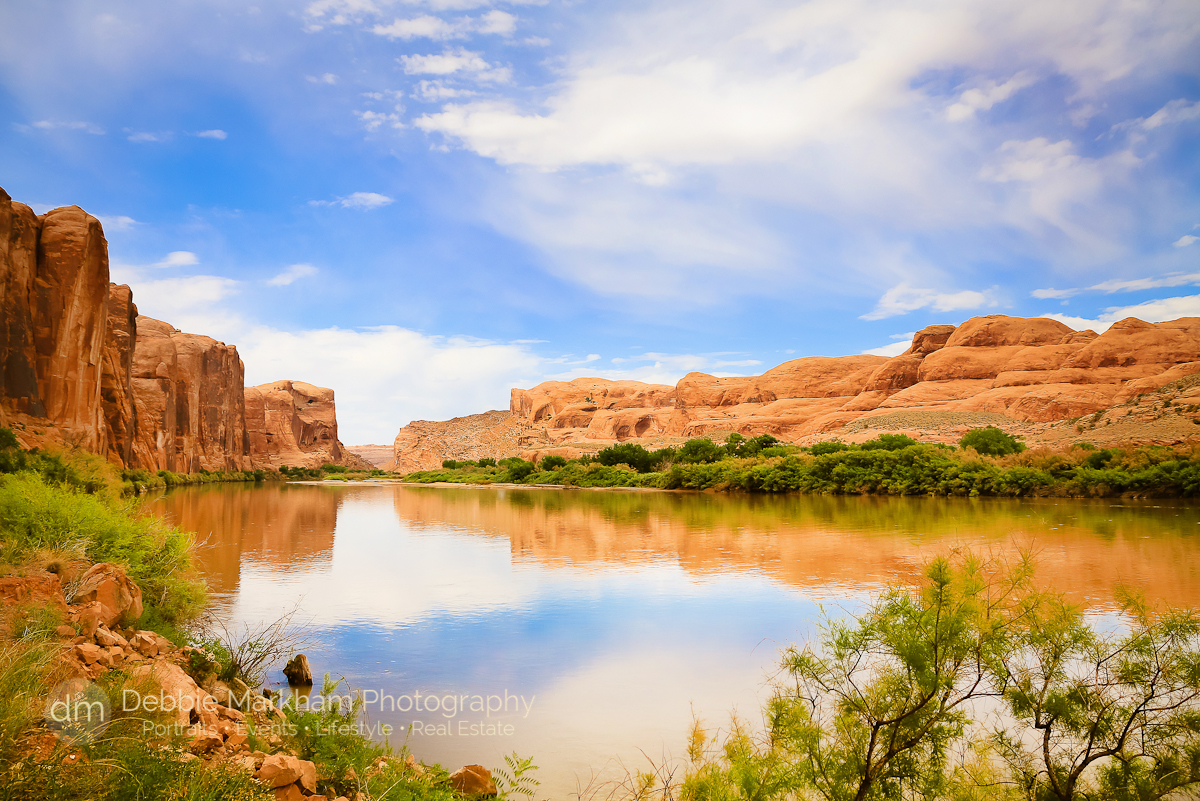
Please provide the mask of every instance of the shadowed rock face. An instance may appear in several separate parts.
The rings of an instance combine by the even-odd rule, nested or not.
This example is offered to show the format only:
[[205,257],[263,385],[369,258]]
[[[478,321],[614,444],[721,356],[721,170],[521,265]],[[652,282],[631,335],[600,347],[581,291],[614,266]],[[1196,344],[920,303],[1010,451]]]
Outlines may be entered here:
[[338,439],[333,390],[297,381],[280,381],[245,389],[246,426],[251,460],[255,468],[280,466],[316,468],[325,463],[340,464],[371,470],[373,465],[354,454],[348,452]]
[[149,469],[194,472],[201,470],[242,470],[251,467],[245,425],[243,367],[236,348],[203,336],[183,333],[166,323],[143,316],[136,319],[138,334],[132,364],[132,386],[139,427],[134,462]]
[[106,452],[108,437],[101,401],[102,350],[105,341],[109,298],[109,270],[106,244],[99,221],[76,206],[55,209],[39,217],[23,204],[15,203],[0,189],[0,327],[0,357],[3,373],[0,401],[6,421],[36,420],[42,426],[54,428],[58,437],[95,452]]
[[[997,414],[1024,423],[1046,423],[1091,414],[1200,371],[1200,317],[1153,324],[1130,318],[1115,324],[1101,336],[1091,331],[1076,332],[1056,320],[990,315],[969,320],[958,326],[938,325],[918,331],[908,352],[890,359],[876,356],[818,357],[792,360],[756,377],[718,377],[691,372],[674,387],[588,377],[511,391],[510,420],[505,421],[510,455],[522,448],[526,459],[573,444],[666,440],[737,432],[749,436],[771,434],[787,441],[836,432],[856,420],[910,410]],[[460,418],[443,423],[415,423],[402,430],[396,441],[393,464],[405,470],[436,466],[444,458],[457,458],[447,446],[451,440],[457,452],[471,452],[471,437],[485,433],[494,440],[499,419],[485,432],[471,433]],[[459,428],[462,436],[447,436]]]
[[[99,221],[76,206],[55,209],[39,217],[0,189],[0,425],[11,426],[26,446],[61,441],[97,453],[122,466],[189,472],[200,470],[237,470],[277,464],[269,441],[252,455],[246,423],[244,369],[236,348],[203,336],[184,333],[161,321],[139,316],[130,287],[110,285],[107,246]],[[308,396],[277,405],[294,437],[280,439],[283,452],[322,452],[322,461],[348,463],[336,435],[331,391],[296,383]],[[354,466],[368,466],[351,456]]]

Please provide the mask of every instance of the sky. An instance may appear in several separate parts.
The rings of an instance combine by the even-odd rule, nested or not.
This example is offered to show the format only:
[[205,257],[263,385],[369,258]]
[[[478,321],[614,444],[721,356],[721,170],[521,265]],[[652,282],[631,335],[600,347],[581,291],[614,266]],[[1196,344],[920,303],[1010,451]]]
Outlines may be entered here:
[[755,375],[794,357],[903,352],[915,330],[981,315],[1049,316],[1096,332],[1128,316],[1156,322],[1200,313],[1200,6],[1193,0],[300,0],[248,4],[231,0],[60,0],[51,4],[0,0],[0,187],[37,211],[77,204],[104,222],[114,281],[131,284],[140,313],[238,346],[249,385],[290,378],[335,389],[341,441],[390,443],[401,425],[508,407],[509,389],[582,376],[673,383],[689,371]]

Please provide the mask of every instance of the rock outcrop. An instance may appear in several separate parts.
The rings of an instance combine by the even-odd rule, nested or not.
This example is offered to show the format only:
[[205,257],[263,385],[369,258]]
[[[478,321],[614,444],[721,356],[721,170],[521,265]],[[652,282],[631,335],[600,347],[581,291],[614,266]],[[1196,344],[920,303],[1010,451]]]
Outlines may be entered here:
[[[690,437],[769,434],[793,442],[837,436],[876,417],[918,412],[952,414],[964,419],[1045,424],[1093,414],[1200,371],[1200,317],[1153,324],[1130,318],[1115,324],[1103,334],[1074,330],[1056,320],[990,315],[969,320],[958,326],[933,325],[917,333],[909,350],[893,358],[863,355],[834,358],[814,357],[792,360],[756,377],[718,377],[691,372],[673,387],[593,378],[546,382],[533,388],[511,390],[510,418],[503,421],[508,452],[532,459],[551,452],[572,455],[623,440],[667,445]],[[483,431],[463,424],[471,418],[406,426],[397,438],[392,466],[402,471],[435,466],[444,458],[468,458],[500,422],[497,412]]]
[[440,467],[443,460],[449,459],[473,461],[482,458],[500,458],[516,455],[523,427],[516,415],[497,410],[440,422],[414,421],[400,430],[394,443],[394,458],[382,469],[404,473]]
[[[139,316],[130,287],[110,285],[107,247],[100,221],[75,206],[58,208],[39,216],[0,189],[0,425],[11,426],[25,446],[58,442],[103,455],[119,466],[171,471],[238,470],[287,464],[314,466],[327,462],[368,469],[371,465],[347,453],[337,441],[332,391],[296,382],[279,382],[269,387],[286,387],[277,399],[270,392],[248,393],[244,386],[244,368],[235,347],[204,336],[184,333],[161,321]],[[257,405],[251,428],[247,427],[246,402],[252,395]]]
[[109,272],[107,248],[99,221],[75,206],[56,209],[39,216],[0,190],[0,345],[3,379],[0,385],[0,406],[5,424],[27,420],[55,430],[58,438],[98,453],[107,451],[108,435],[101,402],[102,357],[109,303]]
[[133,392],[140,431],[135,449],[139,466],[182,472],[205,470],[242,470],[250,467],[245,421],[243,366],[235,347],[204,336],[182,333],[167,323],[142,316],[137,318],[137,336],[132,369]]
[[245,416],[250,456],[254,467],[277,468],[281,466],[315,468],[328,463],[369,470],[375,466],[350,452],[338,440],[333,390],[297,381],[278,381],[245,389]]
[[377,468],[382,468],[393,459],[393,445],[367,444],[368,445],[355,445],[345,446],[345,449]]

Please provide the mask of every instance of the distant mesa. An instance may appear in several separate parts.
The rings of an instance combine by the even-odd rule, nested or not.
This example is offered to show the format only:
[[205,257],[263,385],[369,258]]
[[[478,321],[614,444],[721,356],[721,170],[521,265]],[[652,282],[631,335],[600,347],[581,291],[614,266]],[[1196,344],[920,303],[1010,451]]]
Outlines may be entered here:
[[107,244],[100,221],[76,206],[54,209],[40,216],[0,189],[0,423],[12,428],[26,447],[59,442],[104,455],[119,466],[180,472],[255,469],[280,466],[317,466],[325,462],[360,467],[367,465],[338,443],[332,390],[286,381],[246,389],[243,364],[235,347],[201,335],[183,333],[168,323],[139,315],[130,287],[110,284]]
[[1173,429],[1125,407],[1133,400],[1200,371],[1200,317],[1152,324],[1133,318],[1120,321],[1103,334],[1074,330],[1056,320],[989,315],[953,325],[933,325],[917,333],[908,352],[892,358],[866,355],[793,359],[758,376],[720,378],[691,372],[673,386],[591,378],[545,382],[530,389],[512,389],[509,413],[493,412],[441,422],[417,421],[401,429],[393,446],[393,464],[404,470],[436,468],[444,460],[518,454],[534,461],[552,453],[570,458],[622,441],[658,446],[705,436],[721,439],[734,431],[749,437],[769,433],[787,442],[805,444],[823,439],[866,440],[884,430],[909,433],[927,440],[952,442],[973,426],[998,425],[1019,432],[1030,442],[1101,437],[1102,432],[1081,437],[1070,421],[1122,406],[1107,422],[1116,424],[1109,436],[1164,442],[1199,439],[1189,417]]

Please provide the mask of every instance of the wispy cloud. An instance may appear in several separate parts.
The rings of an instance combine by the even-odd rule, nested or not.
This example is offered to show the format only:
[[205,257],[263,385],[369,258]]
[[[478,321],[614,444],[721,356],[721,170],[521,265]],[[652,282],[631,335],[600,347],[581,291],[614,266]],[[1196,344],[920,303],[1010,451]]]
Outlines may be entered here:
[[886,291],[871,312],[860,316],[863,320],[877,320],[905,314],[924,308],[928,308],[942,312],[971,310],[978,309],[986,305],[995,305],[992,295],[994,290],[982,292],[971,290],[965,290],[957,292],[945,292],[932,289],[913,287],[906,283],[902,283]]
[[1173,243],[1173,247],[1180,248],[1189,246],[1200,240],[1200,237],[1192,235],[1184,235]]
[[23,131],[38,130],[44,131],[59,130],[72,130],[81,131],[93,135],[105,135],[105,129],[93,123],[82,121],[70,121],[43,120],[34,122],[29,125],[14,124],[15,129]]
[[989,110],[995,105],[1010,98],[1018,91],[1034,83],[1036,79],[1031,73],[1023,72],[1002,83],[986,80],[981,86],[966,90],[959,96],[956,102],[947,108],[946,117],[950,122],[960,122],[974,117],[976,112]]
[[372,29],[372,33],[392,39],[409,40],[419,38],[442,40],[465,38],[474,34],[490,34],[508,36],[515,32],[517,17],[509,13],[494,9],[478,17],[465,17],[449,20],[429,15],[423,15],[409,19],[397,18],[389,25],[377,24]]
[[352,194],[329,201],[310,200],[308,205],[317,206],[339,206],[346,208],[364,210],[370,210],[382,207],[393,203],[394,199],[382,194],[371,192],[356,192]]
[[318,76],[310,75],[306,76],[306,80],[311,83],[330,85],[335,85],[338,81],[338,76],[328,72]]
[[116,216],[112,216],[96,215],[106,231],[120,231],[129,230],[140,223],[131,217],[122,215]]
[[315,275],[319,272],[318,268],[310,264],[304,263],[292,265],[265,282],[271,286],[287,286],[292,284],[298,279]]
[[407,75],[438,75],[442,76],[457,75],[489,83],[506,83],[511,80],[511,68],[491,64],[482,58],[480,53],[466,50],[461,48],[447,49],[440,54],[418,55],[404,55],[397,59]]
[[873,355],[887,357],[889,358],[900,355],[909,349],[915,336],[916,332],[909,332],[904,334],[892,335],[891,338],[896,341],[890,344],[861,351],[863,355]]
[[193,135],[200,138],[205,138],[219,140],[223,140],[227,139],[228,135],[226,131],[219,129],[211,129],[197,132]]
[[1095,319],[1069,316],[1058,313],[1045,314],[1041,316],[1057,320],[1078,330],[1090,329],[1100,332],[1105,331],[1115,322],[1132,317],[1148,322],[1160,322],[1174,320],[1183,317],[1200,317],[1200,295],[1163,298],[1129,306],[1109,307]]
[[127,137],[128,141],[136,143],[156,143],[165,141],[171,137],[170,133],[134,132]]
[[[1200,285],[1200,273],[1175,273],[1164,276],[1134,279],[1113,279],[1082,288],[1056,289],[1052,288],[1032,290],[1031,294],[1035,299],[1067,299],[1088,292],[1102,292],[1108,294],[1123,292],[1143,291],[1152,289],[1194,285]],[[1187,242],[1182,245],[1176,244],[1181,247],[1191,243]],[[1197,237],[1190,237],[1195,242]]]
[[164,259],[149,266],[157,268],[170,268],[187,266],[191,266],[199,264],[199,259],[195,253],[187,251],[172,251]]

